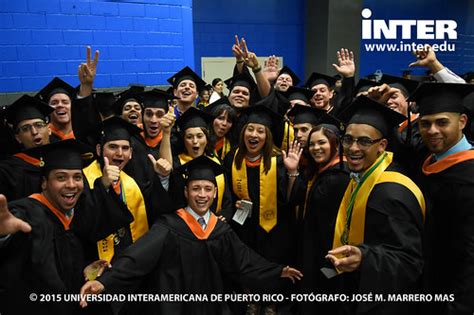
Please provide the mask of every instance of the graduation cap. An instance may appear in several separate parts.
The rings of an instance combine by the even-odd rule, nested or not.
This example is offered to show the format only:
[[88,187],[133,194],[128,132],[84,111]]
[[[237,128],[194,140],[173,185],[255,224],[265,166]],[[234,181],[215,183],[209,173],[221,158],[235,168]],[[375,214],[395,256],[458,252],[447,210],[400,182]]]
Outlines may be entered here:
[[306,88],[301,88],[292,86],[288,88],[288,89],[284,94],[287,98],[289,101],[296,100],[301,100],[306,104],[310,104],[310,100],[311,100],[315,93],[316,92]]
[[220,98],[207,106],[202,110],[213,117],[217,117],[217,111],[220,107],[225,106],[227,106],[231,108],[231,110],[234,110],[231,105],[227,97],[224,96]]
[[378,83],[375,81],[362,78],[358,80],[358,82],[354,89],[355,93],[353,94],[357,95],[359,93],[368,91],[371,87],[374,87],[380,85],[380,83]]
[[417,81],[408,79],[400,77],[393,76],[385,74],[384,73],[380,81],[381,83],[385,83],[389,85],[390,87],[398,89],[403,93],[405,97],[409,97],[417,87],[420,83]]
[[389,108],[384,105],[365,96],[359,96],[351,103],[347,109],[342,112],[339,116],[343,122],[346,122],[346,125],[355,124],[367,124],[379,130],[384,137],[388,136],[393,127],[397,126],[401,123],[406,120],[405,116]]
[[336,83],[337,79],[331,76],[326,75],[321,73],[313,72],[307,80],[305,84],[306,87],[310,89],[316,85],[323,84],[327,85],[330,89],[333,89]]
[[345,127],[344,123],[340,120],[329,114],[325,111],[321,109],[322,112],[320,117],[317,123],[316,122],[316,126],[321,126],[332,131],[338,135],[344,132],[345,128]]
[[99,112],[104,116],[114,115],[113,114],[114,112],[113,107],[116,101],[116,97],[114,93],[110,92],[101,92],[97,91],[92,93],[92,99],[96,108],[98,108]]
[[102,122],[101,140],[102,144],[104,144],[110,141],[121,140],[126,140],[130,141],[131,137],[140,133],[141,129],[134,125],[117,116],[114,116],[107,119]]
[[189,128],[193,128],[198,127],[208,128],[208,125],[212,122],[213,118],[212,116],[194,107],[191,107],[183,113],[177,120],[177,123],[181,131],[184,131]]
[[82,170],[84,160],[93,158],[92,148],[74,139],[68,139],[45,145],[38,148],[41,152],[42,168],[45,171],[49,171],[55,169],[75,169]]
[[205,87],[206,86],[206,82],[190,68],[186,66],[167,80],[173,87],[175,90],[181,81],[185,80],[189,80],[193,81],[196,85],[197,89],[198,92],[202,91]]
[[139,94],[145,91],[146,85],[138,84],[130,84],[128,88],[118,93],[117,94],[118,97],[121,97],[127,94]]
[[230,91],[236,86],[241,86],[245,87],[249,89],[249,92],[252,92],[257,86],[253,78],[247,73],[243,72],[243,73],[238,74],[224,81],[224,82],[229,90]]
[[216,184],[216,180],[215,177],[223,173],[223,167],[206,156],[202,155],[182,165],[178,168],[178,172],[182,173],[185,177],[187,182],[194,180],[208,180]]
[[287,116],[290,117],[294,117],[293,122],[293,124],[309,123],[312,125],[316,126],[322,115],[326,111],[307,106],[297,104],[288,112]]
[[261,124],[267,126],[271,130],[273,135],[276,127],[283,121],[283,117],[267,107],[263,105],[257,105],[245,108],[244,111],[248,116],[246,124],[250,123],[254,123]]
[[416,101],[418,106],[420,115],[426,115],[444,112],[449,112],[462,113],[466,111],[466,109],[463,105],[463,99],[470,93],[474,92],[474,85],[453,83],[426,83],[421,83],[408,100],[411,101]]
[[284,73],[289,75],[292,79],[293,83],[293,87],[294,86],[298,85],[301,81],[301,80],[289,67],[285,66],[282,69],[281,68],[277,77]]
[[55,77],[43,88],[34,96],[46,103],[49,103],[50,98],[54,95],[60,93],[66,94],[67,95],[71,98],[75,95],[76,91],[76,89],[61,79],[57,77]]
[[144,92],[141,94],[139,96],[143,103],[143,107],[146,108],[160,108],[166,110],[164,111],[168,111],[169,103],[169,101],[176,98],[175,96],[159,89],[155,89],[148,91]]
[[6,108],[5,113],[5,117],[8,123],[12,125],[15,130],[20,122],[25,120],[38,118],[47,121],[47,117],[54,111],[54,108],[48,105],[39,99],[25,94],[13,103]]

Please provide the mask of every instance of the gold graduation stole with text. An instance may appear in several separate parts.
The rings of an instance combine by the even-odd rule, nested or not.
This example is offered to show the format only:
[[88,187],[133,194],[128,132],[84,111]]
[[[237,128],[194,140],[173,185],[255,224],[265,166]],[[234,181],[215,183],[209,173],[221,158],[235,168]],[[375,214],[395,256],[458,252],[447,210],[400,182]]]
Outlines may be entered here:
[[[259,171],[260,171],[259,182],[259,196],[260,200],[259,209],[259,224],[266,232],[270,232],[277,224],[277,157],[275,156],[271,158],[271,167],[267,174],[264,171],[264,165],[263,161],[260,162]],[[232,185],[234,193],[241,199],[250,200],[248,189],[247,167],[243,160],[240,170],[237,169],[235,162],[235,156],[232,165]],[[238,150],[236,152],[237,155]]]
[[378,183],[391,182],[397,183],[406,187],[412,192],[417,199],[422,211],[423,219],[425,215],[425,201],[422,192],[411,179],[400,173],[389,171],[385,171],[392,162],[393,156],[393,152],[384,152],[364,174],[358,184],[352,177],[339,207],[335,228],[333,242],[333,249],[348,244],[356,246],[364,242],[365,222],[366,210],[367,202],[372,190]]
[[[134,219],[132,223],[130,223],[130,229],[133,242],[139,239],[149,229],[144,199],[139,187],[133,178],[121,170],[120,177],[121,197]],[[110,262],[114,255],[114,235],[112,234],[97,243],[99,258]],[[97,160],[83,170],[83,171],[88,181],[90,188],[93,189],[95,180],[102,176],[102,171]]]

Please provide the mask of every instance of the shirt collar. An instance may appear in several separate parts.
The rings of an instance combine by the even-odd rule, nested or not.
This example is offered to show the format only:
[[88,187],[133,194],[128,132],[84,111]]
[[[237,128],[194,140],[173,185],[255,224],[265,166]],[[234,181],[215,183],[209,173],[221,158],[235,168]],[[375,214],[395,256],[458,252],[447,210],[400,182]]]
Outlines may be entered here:
[[466,135],[463,135],[460,141],[455,145],[445,152],[440,154],[434,154],[435,160],[439,161],[445,158],[450,155],[464,151],[472,149],[472,145],[468,142],[465,136]]
[[[197,221],[201,216],[196,213],[191,207],[187,206],[186,208],[185,206],[185,210],[193,216],[196,220]],[[209,210],[201,217],[204,218],[206,225],[208,224],[210,217],[210,212]]]

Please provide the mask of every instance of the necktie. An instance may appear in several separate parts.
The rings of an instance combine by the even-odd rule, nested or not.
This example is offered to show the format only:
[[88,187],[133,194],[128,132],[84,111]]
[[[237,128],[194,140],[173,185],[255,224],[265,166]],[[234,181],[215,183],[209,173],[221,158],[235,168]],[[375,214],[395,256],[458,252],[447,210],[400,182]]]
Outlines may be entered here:
[[197,220],[198,222],[201,226],[204,231],[206,229],[206,225],[205,221],[203,217],[201,217]]

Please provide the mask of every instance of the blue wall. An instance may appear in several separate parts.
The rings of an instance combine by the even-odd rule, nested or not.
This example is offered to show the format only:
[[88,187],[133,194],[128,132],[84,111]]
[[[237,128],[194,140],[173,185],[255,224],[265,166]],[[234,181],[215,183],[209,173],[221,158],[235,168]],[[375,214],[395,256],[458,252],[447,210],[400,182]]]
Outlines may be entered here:
[[[256,53],[260,57],[268,56],[273,54],[283,56],[285,64],[292,68],[300,77],[304,79],[304,0],[234,0],[224,1],[202,0],[194,0],[193,5],[195,56],[196,71],[201,74],[201,57],[232,57],[231,47],[235,41],[233,36],[236,34],[246,39],[250,50]],[[229,69],[229,78],[233,70]]]
[[[458,23],[457,29],[458,39],[448,42],[456,45],[454,52],[436,52],[438,59],[445,65],[457,73],[461,74],[474,69],[474,32],[473,17],[469,18],[470,9],[469,8],[469,0],[459,0],[452,2],[441,0],[419,0],[415,2],[411,0],[377,1],[376,0],[364,0],[364,8],[368,8],[372,11],[372,15],[371,19],[396,19],[433,20],[437,19],[454,20]],[[399,43],[401,39],[401,35],[399,40],[361,40],[361,56],[360,75],[364,76],[379,69],[386,73],[401,75],[401,71],[408,68],[408,65],[415,60],[414,56],[409,52],[366,52],[364,45],[367,43]],[[424,43],[440,43],[443,41],[409,40],[403,40],[406,44],[412,41]],[[425,68],[414,68],[414,74],[422,75],[425,71]],[[412,34],[412,38],[416,38],[416,34]]]
[[74,85],[78,84],[77,68],[80,63],[85,61],[86,46],[91,45],[93,50],[100,50],[100,58],[95,87],[122,87],[132,83],[140,83],[149,85],[164,84],[169,76],[186,65],[194,65],[192,18],[192,0],[91,1],[41,0],[0,0],[0,92],[37,91],[56,75]]

